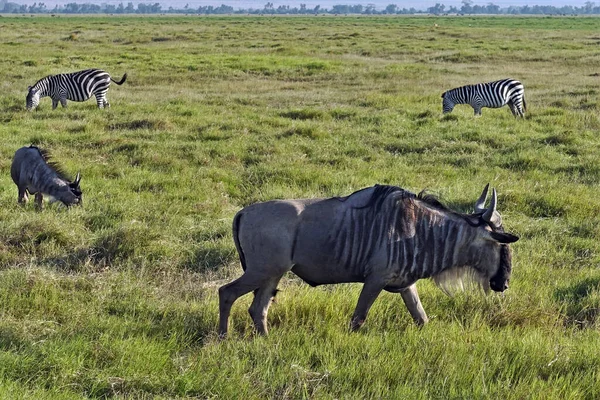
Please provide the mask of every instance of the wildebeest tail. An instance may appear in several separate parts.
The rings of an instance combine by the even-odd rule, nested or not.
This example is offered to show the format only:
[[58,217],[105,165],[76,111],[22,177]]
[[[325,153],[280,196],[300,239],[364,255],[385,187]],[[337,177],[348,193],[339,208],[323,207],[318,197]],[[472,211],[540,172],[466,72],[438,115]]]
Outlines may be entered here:
[[111,80],[112,81],[118,85],[121,85],[126,81],[127,77],[127,73],[125,73],[120,81],[117,81],[112,78],[112,77],[110,78]]
[[246,263],[245,256],[243,250],[239,241],[239,233],[240,221],[242,216],[242,212],[238,212],[234,218],[232,227],[233,235],[234,242],[240,259],[240,262],[244,271],[246,270]]

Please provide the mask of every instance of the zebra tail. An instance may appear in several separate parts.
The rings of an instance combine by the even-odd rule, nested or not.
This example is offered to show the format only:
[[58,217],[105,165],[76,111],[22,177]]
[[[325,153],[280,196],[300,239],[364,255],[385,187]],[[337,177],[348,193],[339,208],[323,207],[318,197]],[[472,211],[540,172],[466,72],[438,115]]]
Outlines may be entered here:
[[525,99],[525,97],[523,97],[523,107],[525,112],[527,111],[527,107]]
[[112,77],[110,78],[111,80],[112,81],[118,85],[121,85],[126,81],[127,77],[127,73],[125,73],[120,81],[115,81]]

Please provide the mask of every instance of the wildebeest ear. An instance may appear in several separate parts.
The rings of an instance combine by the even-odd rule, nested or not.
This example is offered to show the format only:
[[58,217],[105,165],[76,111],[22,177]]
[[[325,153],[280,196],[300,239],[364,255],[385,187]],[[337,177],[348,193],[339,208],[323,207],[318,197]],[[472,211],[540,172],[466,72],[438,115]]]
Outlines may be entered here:
[[507,244],[515,242],[519,240],[519,237],[515,235],[508,233],[495,232],[491,231],[490,234],[491,238],[495,240],[500,243]]

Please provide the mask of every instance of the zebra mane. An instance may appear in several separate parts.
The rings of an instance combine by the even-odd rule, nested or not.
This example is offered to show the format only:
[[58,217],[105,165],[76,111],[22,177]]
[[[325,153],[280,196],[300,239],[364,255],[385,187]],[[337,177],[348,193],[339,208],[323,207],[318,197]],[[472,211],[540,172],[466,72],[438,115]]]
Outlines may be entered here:
[[[40,89],[37,86],[42,82],[47,80],[53,75],[49,75],[40,79],[33,85],[29,87],[29,90],[34,89]],[[31,146],[34,147],[36,146]]]
[[44,161],[57,175],[61,179],[68,181],[70,183],[73,181],[71,176],[67,173],[61,165],[54,161],[53,162],[51,154],[47,149],[42,149],[34,145],[30,145],[30,148],[37,150]]

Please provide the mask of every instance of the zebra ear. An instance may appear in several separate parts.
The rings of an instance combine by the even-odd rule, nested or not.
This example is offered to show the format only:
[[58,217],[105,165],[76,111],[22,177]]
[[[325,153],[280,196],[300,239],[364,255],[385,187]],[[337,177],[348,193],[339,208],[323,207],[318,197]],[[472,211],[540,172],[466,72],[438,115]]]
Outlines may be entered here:
[[74,187],[78,187],[80,182],[81,176],[80,177],[80,172],[77,172],[77,174],[74,182],[72,183],[76,186]]

